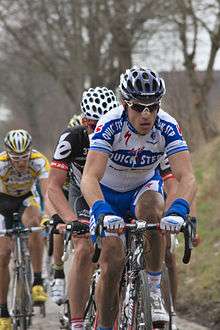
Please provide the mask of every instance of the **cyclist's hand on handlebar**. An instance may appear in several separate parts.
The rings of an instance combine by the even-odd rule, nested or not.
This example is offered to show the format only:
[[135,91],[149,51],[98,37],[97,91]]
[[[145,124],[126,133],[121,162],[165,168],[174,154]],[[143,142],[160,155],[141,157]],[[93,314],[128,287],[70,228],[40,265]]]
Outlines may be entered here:
[[56,228],[59,232],[59,234],[64,234],[65,233],[67,224],[65,223],[62,224],[62,223],[58,224],[57,224]]
[[201,237],[197,234],[196,234],[192,241],[193,247],[197,247],[201,242]]
[[121,234],[123,232],[125,224],[123,218],[119,217],[120,216],[110,215],[105,215],[103,221],[103,226],[107,231],[114,232],[118,232],[116,233]]
[[176,215],[170,215],[162,218],[160,224],[160,228],[163,230],[169,231],[173,233],[178,233],[181,229],[184,223],[184,219],[180,216]]

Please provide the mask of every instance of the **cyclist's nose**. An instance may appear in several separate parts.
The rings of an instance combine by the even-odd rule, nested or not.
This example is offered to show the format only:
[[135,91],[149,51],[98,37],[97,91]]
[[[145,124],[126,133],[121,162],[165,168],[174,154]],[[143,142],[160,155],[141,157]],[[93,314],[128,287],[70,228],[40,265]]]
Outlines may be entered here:
[[152,117],[152,113],[151,113],[148,111],[143,111],[142,113],[141,111],[141,116],[144,118],[151,118]]

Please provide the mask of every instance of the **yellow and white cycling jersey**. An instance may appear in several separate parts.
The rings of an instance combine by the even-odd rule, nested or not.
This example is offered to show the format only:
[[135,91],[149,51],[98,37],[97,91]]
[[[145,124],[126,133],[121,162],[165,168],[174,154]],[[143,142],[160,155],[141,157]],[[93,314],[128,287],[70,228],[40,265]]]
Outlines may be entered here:
[[30,191],[37,178],[40,179],[48,178],[49,170],[50,167],[49,162],[45,156],[36,150],[32,149],[27,170],[24,172],[20,173],[13,167],[11,162],[8,156],[7,152],[4,151],[0,153],[0,193],[8,194],[8,195],[16,197],[24,195]]

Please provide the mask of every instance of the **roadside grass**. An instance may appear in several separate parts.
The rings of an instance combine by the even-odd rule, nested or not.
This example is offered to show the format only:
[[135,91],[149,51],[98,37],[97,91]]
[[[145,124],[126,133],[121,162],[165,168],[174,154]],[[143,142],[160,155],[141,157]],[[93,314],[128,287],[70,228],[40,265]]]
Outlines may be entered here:
[[201,244],[193,250],[191,261],[189,265],[184,265],[181,261],[181,257],[183,250],[183,241],[179,234],[180,246],[177,251],[179,280],[178,299],[178,309],[184,310],[187,316],[198,318],[196,320],[209,325],[220,324],[220,137],[211,143],[206,145],[203,149],[193,156],[193,162],[198,185],[197,202],[198,224],[198,232],[201,238]]

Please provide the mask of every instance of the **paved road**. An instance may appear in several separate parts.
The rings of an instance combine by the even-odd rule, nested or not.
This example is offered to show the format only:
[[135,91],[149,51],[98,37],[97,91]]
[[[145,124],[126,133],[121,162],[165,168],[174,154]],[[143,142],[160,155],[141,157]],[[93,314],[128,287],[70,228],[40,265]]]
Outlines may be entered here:
[[[49,300],[47,304],[47,314],[46,318],[43,318],[39,316],[39,314],[36,315],[33,320],[33,325],[30,330],[55,330],[59,329],[59,307]],[[177,318],[177,324],[179,328],[179,330],[208,330],[208,328],[200,326],[194,323],[186,321],[187,320]],[[36,312],[38,312],[36,307]]]

